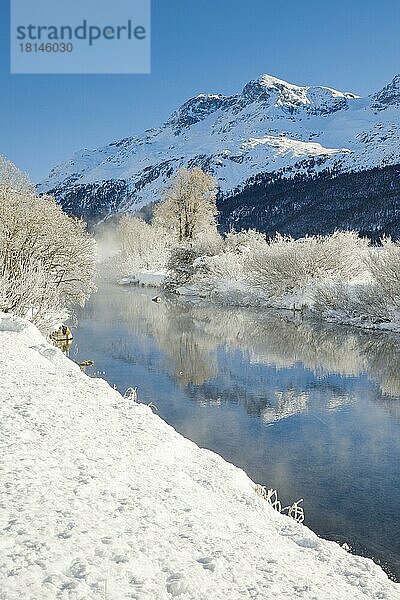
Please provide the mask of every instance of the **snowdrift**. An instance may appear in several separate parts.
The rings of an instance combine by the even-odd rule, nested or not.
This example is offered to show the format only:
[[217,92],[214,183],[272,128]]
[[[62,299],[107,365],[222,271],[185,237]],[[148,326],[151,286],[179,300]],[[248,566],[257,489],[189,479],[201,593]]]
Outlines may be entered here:
[[296,598],[324,600],[400,599],[400,587],[389,580],[382,570],[370,560],[352,556],[336,544],[319,539],[310,529],[275,511],[254,492],[254,483],[242,472],[212,452],[200,449],[175,431],[145,406],[126,400],[102,380],[90,379],[58,350],[47,343],[35,327],[18,318],[0,314],[0,443],[2,478],[0,489],[0,600],[72,599],[77,600],[146,600],[178,598],[182,600]]

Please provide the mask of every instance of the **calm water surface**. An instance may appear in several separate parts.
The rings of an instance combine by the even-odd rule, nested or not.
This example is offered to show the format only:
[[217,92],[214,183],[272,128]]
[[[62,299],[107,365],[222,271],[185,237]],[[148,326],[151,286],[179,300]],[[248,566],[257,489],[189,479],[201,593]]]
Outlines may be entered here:
[[245,470],[254,481],[277,489],[284,505],[303,497],[307,525],[323,537],[348,544],[356,553],[372,557],[395,579],[400,580],[400,522],[398,513],[400,490],[400,335],[366,332],[295,317],[291,313],[220,307],[204,303],[195,303],[167,297],[157,304],[150,300],[156,291],[133,287],[127,288],[104,284],[78,317],[79,321],[70,355],[73,360],[94,360],[95,364],[87,374],[103,377],[123,393],[128,387],[138,386],[139,402],[156,404],[159,415],[184,435],[203,447],[211,449]]

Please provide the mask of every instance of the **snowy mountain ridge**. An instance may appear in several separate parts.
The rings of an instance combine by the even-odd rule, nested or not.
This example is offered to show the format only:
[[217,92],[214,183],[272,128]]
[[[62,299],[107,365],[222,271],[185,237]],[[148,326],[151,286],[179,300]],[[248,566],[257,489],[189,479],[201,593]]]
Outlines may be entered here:
[[53,168],[46,180],[38,185],[39,192],[52,192],[66,209],[77,214],[89,213],[98,219],[114,212],[134,211],[160,198],[160,191],[177,168],[198,166],[217,176],[222,198],[244,187],[251,179],[260,174],[271,174],[279,178],[289,178],[299,175],[312,177],[321,172],[345,173],[400,164],[400,74],[381,90],[365,98],[323,86],[298,86],[268,75],[264,75],[246,84],[241,93],[230,96],[218,94],[200,94],[186,102],[173,113],[161,127],[146,131],[142,136],[130,137],[93,150],[84,149],[75,153],[70,160]]

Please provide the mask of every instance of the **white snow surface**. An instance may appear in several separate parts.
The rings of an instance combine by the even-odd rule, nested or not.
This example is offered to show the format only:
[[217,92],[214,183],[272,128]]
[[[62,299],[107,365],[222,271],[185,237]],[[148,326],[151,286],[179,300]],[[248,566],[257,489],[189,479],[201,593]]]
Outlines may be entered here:
[[[325,86],[298,86],[269,75],[262,75],[256,80],[249,82],[239,94],[231,96],[216,94],[200,94],[184,103],[164,124],[141,135],[127,138],[93,150],[84,149],[75,153],[70,160],[56,166],[38,187],[40,192],[54,191],[60,199],[79,186],[90,186],[85,194],[90,196],[95,188],[103,186],[107,193],[118,182],[127,182],[126,198],[117,209],[122,212],[136,210],[152,201],[159,201],[161,192],[176,168],[199,166],[216,176],[222,193],[226,195],[242,187],[256,175],[268,173],[278,177],[290,177],[296,174],[311,175],[329,169],[338,172],[357,171],[400,163],[400,75],[378,92],[364,98],[352,93],[338,91]],[[82,203],[86,201],[84,192]]]
[[210,451],[203,450],[174,431],[147,407],[124,399],[103,380],[90,379],[57,349],[48,344],[34,326],[18,318],[0,314],[0,385],[1,449],[0,524],[0,600],[47,600],[62,599],[87,600],[165,599],[200,600],[271,599],[355,600],[400,598],[400,589],[370,560],[350,555],[336,543],[321,540],[311,530],[274,511],[254,490],[254,485],[245,473]]
[[142,270],[135,273],[125,276],[118,281],[119,285],[138,285],[146,287],[154,287],[156,288],[161,287],[166,277],[167,273],[165,270],[161,271]]

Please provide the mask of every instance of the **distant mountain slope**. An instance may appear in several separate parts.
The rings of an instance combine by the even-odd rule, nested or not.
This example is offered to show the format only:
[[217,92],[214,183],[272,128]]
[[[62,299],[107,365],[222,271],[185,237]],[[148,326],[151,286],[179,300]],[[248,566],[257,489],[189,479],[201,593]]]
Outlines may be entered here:
[[[256,80],[248,83],[240,94],[231,96],[202,94],[187,101],[159,128],[146,131],[142,136],[128,138],[94,150],[80,150],[68,161],[54,168],[46,180],[38,185],[39,191],[53,193],[66,210],[95,222],[115,213],[137,210],[151,202],[159,200],[160,190],[179,166],[199,166],[215,175],[220,184],[220,206],[223,222],[232,221],[224,201],[246,196],[246,205],[251,204],[251,189],[260,178],[268,181],[270,192],[275,184],[287,180],[312,182],[341,174],[379,169],[400,164],[400,74],[380,91],[365,98],[320,86],[297,86],[264,74]],[[235,226],[242,226],[236,205]],[[376,224],[372,223],[367,226],[374,228]]]
[[400,237],[400,165],[395,165],[362,171],[343,173],[333,176],[329,173],[323,172],[313,178],[298,175],[292,179],[271,180],[270,175],[260,175],[250,182],[240,191],[224,198],[219,201],[220,217],[220,225],[222,230],[255,228],[272,236],[277,232],[299,238],[307,234],[326,234],[338,229],[347,230],[352,229],[376,241],[384,235],[389,235],[396,239]]

